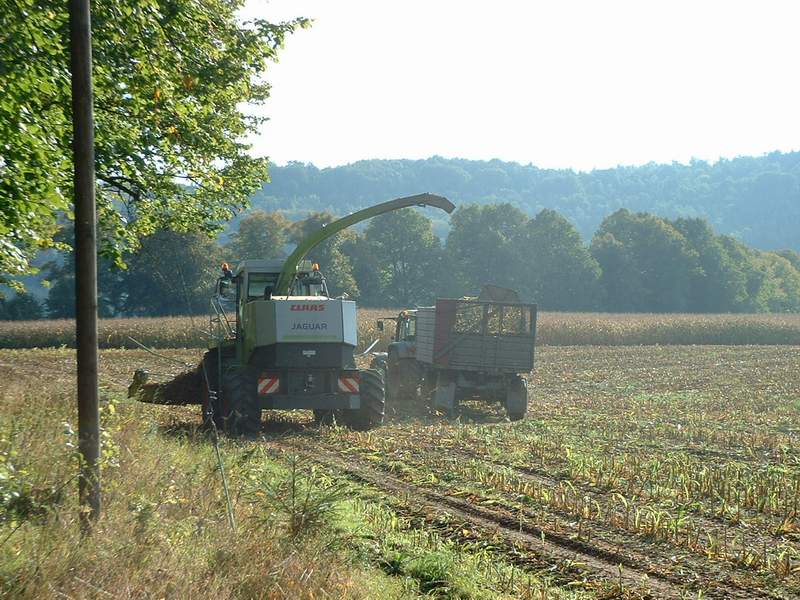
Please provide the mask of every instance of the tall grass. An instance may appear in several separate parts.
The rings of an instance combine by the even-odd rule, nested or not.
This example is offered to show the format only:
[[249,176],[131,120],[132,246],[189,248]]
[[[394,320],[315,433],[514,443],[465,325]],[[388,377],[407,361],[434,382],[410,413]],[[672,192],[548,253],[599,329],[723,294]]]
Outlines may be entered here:
[[[161,413],[124,400],[108,374],[129,370],[148,357],[144,352],[130,352],[131,359],[113,350],[103,355],[102,456],[103,514],[91,537],[82,537],[77,523],[74,384],[74,351],[64,350],[41,354],[28,351],[6,351],[0,363],[0,402],[4,408],[0,417],[0,597],[29,599],[56,598],[372,598],[375,572],[355,566],[341,544],[331,545],[332,536],[287,537],[278,526],[274,506],[251,501],[262,494],[259,484],[281,477],[280,465],[270,461],[259,447],[225,439],[223,448],[238,525],[235,533],[228,526],[222,486],[212,444],[192,427],[181,424],[171,427],[153,420]],[[323,529],[315,521],[314,532]]]
[[[800,345],[800,314],[735,315],[566,313],[541,312],[538,320],[537,341],[539,345],[565,346],[571,345]],[[100,320],[99,342],[100,348],[137,348],[131,337],[151,348],[206,348],[208,322],[205,317],[166,317],[162,318],[129,318]],[[68,320],[42,320],[38,321],[0,321],[0,348],[75,347],[74,321]],[[378,317],[396,315],[397,309],[359,309],[359,339],[361,349],[375,339],[381,339],[380,348],[384,348],[391,335],[392,324],[388,323],[385,332],[377,331],[376,322]]]

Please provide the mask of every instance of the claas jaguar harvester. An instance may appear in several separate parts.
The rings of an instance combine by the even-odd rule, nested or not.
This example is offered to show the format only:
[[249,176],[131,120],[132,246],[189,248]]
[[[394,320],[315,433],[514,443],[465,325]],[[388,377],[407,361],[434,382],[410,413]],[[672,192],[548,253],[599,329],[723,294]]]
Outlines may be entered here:
[[346,424],[357,429],[367,429],[380,425],[384,417],[384,383],[381,371],[357,368],[354,353],[357,343],[356,304],[351,300],[330,297],[325,279],[319,267],[305,258],[314,247],[347,227],[380,214],[410,206],[432,206],[450,213],[455,207],[445,198],[430,194],[420,194],[379,204],[330,223],[301,242],[286,261],[244,260],[232,271],[226,269],[218,281],[212,301],[212,341],[199,370],[206,383],[201,387],[204,420],[220,429],[235,433],[245,433],[259,427],[262,409],[312,409],[319,421],[334,413]]

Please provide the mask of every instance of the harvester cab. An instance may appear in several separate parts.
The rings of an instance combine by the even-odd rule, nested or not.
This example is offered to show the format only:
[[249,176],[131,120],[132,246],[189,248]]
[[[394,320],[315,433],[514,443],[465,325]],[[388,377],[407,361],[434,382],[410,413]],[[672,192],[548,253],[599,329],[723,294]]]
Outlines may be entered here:
[[384,417],[384,380],[381,372],[373,369],[358,370],[354,354],[357,343],[356,304],[346,298],[330,298],[326,280],[318,265],[306,259],[306,254],[317,245],[348,226],[383,213],[414,205],[437,207],[449,213],[455,208],[447,199],[428,193],[387,202],[355,213],[329,224],[302,241],[286,261],[262,260],[244,260],[232,271],[224,267],[212,300],[211,329],[213,333],[209,351],[205,354],[200,370],[206,383],[202,396],[204,421],[217,427],[236,433],[255,430],[260,423],[262,409],[312,409],[318,421],[332,416],[356,429],[367,429],[380,425]]

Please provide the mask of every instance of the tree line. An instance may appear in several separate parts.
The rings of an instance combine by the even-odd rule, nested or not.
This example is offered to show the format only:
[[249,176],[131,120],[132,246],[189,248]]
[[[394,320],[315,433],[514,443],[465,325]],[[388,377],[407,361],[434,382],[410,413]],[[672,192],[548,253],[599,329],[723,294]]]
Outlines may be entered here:
[[[698,217],[706,219],[717,232],[733,235],[747,244],[761,249],[800,248],[800,152],[774,152],[763,156],[725,159],[712,163],[693,159],[689,164],[655,164],[578,172],[567,169],[545,169],[498,160],[482,161],[434,157],[422,160],[365,160],[344,166],[320,169],[313,165],[294,162],[283,166],[270,166],[271,181],[252,197],[253,206],[265,210],[282,210],[300,216],[306,211],[350,212],[376,201],[428,190],[444,195],[459,205],[468,202],[484,204],[508,202],[532,217],[547,207],[556,210],[570,220],[586,240],[590,239],[605,217],[622,208],[638,212],[647,212],[672,219]],[[437,219],[437,234],[444,236],[446,224],[437,214],[427,213]]]
[[[406,209],[375,217],[361,230],[345,230],[315,249],[310,257],[321,264],[333,294],[356,298],[362,306],[398,307],[429,304],[437,297],[475,295],[487,283],[513,288],[544,310],[635,312],[800,312],[800,254],[794,250],[764,251],[751,248],[729,235],[718,235],[703,218],[670,219],[621,209],[604,219],[588,245],[568,219],[552,209],[542,209],[533,219],[509,203],[461,206],[452,214],[450,231],[444,242],[435,234],[433,221],[416,209]],[[336,219],[331,212],[318,212],[294,222],[279,212],[253,211],[242,218],[237,229],[221,244],[200,233],[159,231],[143,239],[140,250],[125,257],[127,268],[119,269],[109,259],[101,259],[98,301],[102,317],[204,314],[221,262],[252,258],[281,258],[306,234]],[[72,254],[68,252],[62,261],[49,262],[43,269],[51,283],[44,305],[25,294],[0,304],[0,318],[72,317],[74,289]]]

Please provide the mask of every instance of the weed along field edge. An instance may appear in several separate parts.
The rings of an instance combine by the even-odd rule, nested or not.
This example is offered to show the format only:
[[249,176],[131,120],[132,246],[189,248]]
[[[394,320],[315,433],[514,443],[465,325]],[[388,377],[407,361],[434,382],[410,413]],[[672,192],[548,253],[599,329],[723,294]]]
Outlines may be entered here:
[[225,597],[484,598],[792,598],[800,595],[800,418],[800,346],[546,346],[538,350],[537,367],[529,379],[531,402],[527,419],[510,424],[501,407],[466,401],[456,421],[402,403],[387,406],[388,424],[369,433],[315,424],[310,411],[266,411],[260,432],[246,438],[222,438],[223,467],[229,480],[236,532],[229,529],[219,468],[209,434],[200,428],[199,407],[153,406],[127,401],[125,392],[134,368],[147,367],[154,378],[167,380],[200,358],[200,350],[162,350],[168,361],[141,350],[108,349],[101,352],[104,514],[96,537],[79,544],[75,484],[74,355],[69,349],[0,351],[0,493],[4,518],[0,528],[0,590],[10,597]]
[[[713,314],[709,315],[687,314],[627,314],[540,312],[538,318],[537,345],[569,346],[574,345],[746,345],[800,345],[800,314]],[[99,342],[101,348],[138,348],[137,342],[153,348],[205,348],[208,340],[208,318],[204,316],[190,317],[137,318],[104,319],[100,321]],[[40,320],[36,321],[0,321],[0,348],[20,348],[75,347],[74,321],[68,320]],[[381,340],[384,349],[390,333],[377,331],[376,322],[378,318],[397,314],[397,309],[358,309],[359,345],[362,349],[376,339]]]

